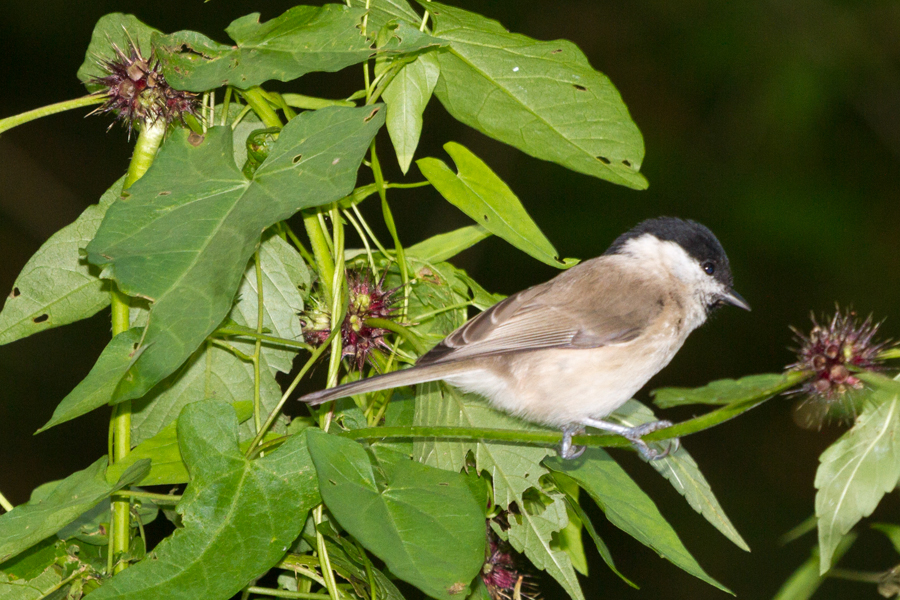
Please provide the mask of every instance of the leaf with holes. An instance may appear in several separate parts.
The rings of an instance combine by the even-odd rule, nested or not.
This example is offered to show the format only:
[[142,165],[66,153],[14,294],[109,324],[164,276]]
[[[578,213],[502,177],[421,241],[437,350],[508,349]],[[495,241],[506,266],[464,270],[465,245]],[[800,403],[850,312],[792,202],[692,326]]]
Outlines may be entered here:
[[384,122],[383,105],[357,108],[336,107],[304,112],[287,123],[266,159],[250,179],[245,178],[233,161],[231,127],[213,127],[202,138],[185,130],[174,131],[166,142],[148,172],[131,188],[128,202],[117,203],[109,210],[97,234],[87,249],[89,261],[105,266],[103,276],[114,279],[124,293],[149,299],[152,305],[144,342],[147,348],[131,368],[117,390],[117,400],[138,398],[181,366],[230,311],[235,293],[263,230],[301,210],[333,202],[352,191],[358,168],[372,138]]
[[458,473],[436,469],[408,460],[400,460],[391,464],[380,463],[387,481],[382,487],[377,483],[368,454],[359,443],[311,428],[307,432],[310,452],[316,465],[323,501],[342,527],[365,547],[385,562],[392,574],[414,585],[431,597],[446,600],[456,597],[464,598],[470,582],[480,572],[484,559],[486,538],[484,508],[467,482],[466,477]]
[[[688,504],[731,541],[741,549],[749,552],[750,548],[733,525],[712,491],[711,487],[705,478],[694,460],[682,444],[677,450],[662,458],[648,461],[650,465],[666,478],[679,493],[687,500]],[[658,420],[650,409],[635,400],[630,400],[613,414],[616,421],[628,427],[633,427]]]
[[809,377],[809,373],[797,371],[789,371],[784,373],[774,374],[762,374],[746,376],[739,379],[724,379],[715,381],[698,388],[661,388],[651,391],[654,403],[661,408],[666,408],[688,404],[728,404],[771,397],[797,385]]
[[[168,82],[176,88],[197,92],[210,90],[225,85],[247,89],[269,80],[290,81],[311,72],[334,72],[366,60],[376,52],[370,40],[360,32],[366,10],[339,4],[327,4],[320,7],[298,5],[277,17],[261,24],[259,13],[253,13],[233,21],[226,30],[235,44],[220,44],[197,32],[183,31],[167,35],[154,35],[153,42]],[[411,52],[441,44],[435,38],[419,32],[405,23],[397,23],[391,38],[378,52]]]
[[98,278],[99,270],[86,262],[79,252],[95,235],[108,208],[119,196],[124,178],[118,181],[103,194],[98,204],[88,207],[76,221],[60,230],[48,239],[22,269],[0,314],[0,346],[41,331],[88,318],[110,304],[108,285]]
[[731,592],[707,574],[685,548],[674,529],[664,519],[653,502],[606,452],[598,448],[588,448],[579,459],[567,460],[556,457],[545,460],[544,464],[550,469],[563,473],[576,481],[597,503],[612,523],[674,564],[694,576],[726,592]]
[[135,327],[119,334],[110,341],[85,379],[80,382],[58,405],[49,421],[35,433],[39,433],[59,424],[70,420],[110,403],[117,385],[130,366],[137,358],[142,350],[137,347],[144,329]]
[[386,87],[383,96],[387,107],[386,124],[402,173],[407,173],[420,138],[423,121],[422,114],[430,99],[439,75],[439,64],[433,52],[419,55],[414,61],[403,66]]
[[499,23],[468,11],[435,2],[422,2],[435,20],[434,35],[449,42],[450,51],[438,53],[441,72],[434,94],[453,117],[489,136],[511,145],[534,157],[558,163],[570,169],[636,189],[647,188],[646,179],[638,172],[644,155],[643,139],[618,92],[608,78],[591,67],[581,50],[569,41],[541,42],[522,35],[510,33]]
[[564,268],[568,264],[559,260],[557,251],[528,214],[515,194],[483,161],[462,145],[450,141],[443,146],[456,164],[458,172],[454,173],[445,163],[437,159],[429,157],[418,160],[417,164],[424,175],[443,197],[489,231],[541,262],[559,268]]
[[266,456],[252,461],[245,457],[238,447],[238,422],[233,408],[225,403],[201,402],[186,406],[178,420],[179,447],[192,479],[176,509],[182,516],[183,526],[153,549],[154,559],[142,561],[116,575],[91,594],[95,600],[152,598],[185,599],[230,597],[277,562],[302,530],[308,511],[320,501],[315,472],[307,449],[305,436],[294,436]]
[[126,471],[115,485],[107,483],[104,474],[108,460],[103,457],[84,470],[77,472],[45,489],[43,497],[34,499],[0,516],[0,559],[1,563],[54,534],[114,492],[140,480],[149,468],[149,461],[142,461]]
[[872,390],[867,390],[867,399],[862,404],[863,408],[853,427],[822,453],[815,480],[820,556],[820,573],[825,573],[831,566],[834,553],[840,541],[860,519],[870,515],[878,505],[884,494],[896,488],[900,477],[900,382],[869,373],[859,375]]

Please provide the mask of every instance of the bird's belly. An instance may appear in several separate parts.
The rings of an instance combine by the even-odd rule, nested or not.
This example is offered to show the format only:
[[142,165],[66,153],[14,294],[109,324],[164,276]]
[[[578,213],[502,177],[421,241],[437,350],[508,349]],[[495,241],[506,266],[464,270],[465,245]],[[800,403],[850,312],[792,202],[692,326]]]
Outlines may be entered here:
[[681,345],[682,340],[668,339],[660,344],[645,340],[631,352],[622,352],[623,348],[614,346],[584,350],[556,349],[521,353],[514,356],[504,356],[486,369],[448,378],[448,382],[467,391],[476,393],[488,399],[496,408],[531,421],[559,427],[567,424],[580,422],[587,418],[599,419],[608,415],[630,399],[651,377],[668,364]]

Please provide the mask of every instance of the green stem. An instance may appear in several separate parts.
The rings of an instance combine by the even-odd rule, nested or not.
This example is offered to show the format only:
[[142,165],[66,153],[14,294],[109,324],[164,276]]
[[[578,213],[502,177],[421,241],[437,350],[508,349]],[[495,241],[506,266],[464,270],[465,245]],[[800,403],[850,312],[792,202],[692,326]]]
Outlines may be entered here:
[[280,598],[298,599],[305,600],[328,600],[332,597],[329,594],[296,592],[288,590],[282,590],[253,586],[247,588],[247,592],[258,594]]
[[315,260],[315,265],[319,273],[319,280],[322,288],[325,304],[330,305],[333,299],[331,286],[334,275],[334,261],[331,255],[325,232],[321,226],[316,213],[310,213],[304,217],[304,223],[310,242]]
[[[254,422],[257,433],[261,430],[261,405],[260,382],[260,361],[262,341],[258,336],[255,341],[254,352],[252,359],[254,370]],[[263,282],[259,250],[254,253],[254,263],[257,286],[257,303],[258,305],[256,334],[262,336],[264,313]]]
[[119,490],[114,494],[133,498],[145,498],[153,501],[157,504],[176,504],[181,501],[182,496],[178,495],[153,493],[136,490]]
[[400,241],[391,211],[386,198],[386,191],[385,182],[377,155],[375,141],[376,140],[372,140],[370,148],[371,165],[376,185],[381,201],[384,220],[395,244],[395,250],[404,289],[404,300],[403,309],[400,315],[402,319],[406,314],[408,305],[409,289],[409,279],[408,268],[403,247]]
[[293,231],[293,230],[284,220],[281,224],[283,229],[298,251],[306,262],[311,265],[314,264],[315,260],[313,256]]
[[877,584],[883,581],[884,573],[876,572],[867,572],[844,569],[830,569],[825,575],[826,577],[851,581]]
[[0,495],[0,506],[7,512],[11,511],[14,507],[1,492]]
[[391,320],[378,318],[368,318],[364,323],[370,327],[386,329],[401,336],[412,345],[416,353],[420,356],[426,353],[427,349],[423,346],[418,337],[413,331]]
[[305,110],[315,110],[331,106],[353,107],[357,105],[354,102],[346,100],[338,100],[326,99],[290,93],[280,95],[289,106]]
[[224,326],[215,330],[212,335],[216,337],[246,337],[285,346],[303,349],[303,350],[312,351],[312,346],[304,342],[285,338],[258,333],[255,331],[248,331],[234,327],[228,326]]
[[0,120],[0,134],[22,124],[47,116],[82,107],[103,103],[107,99],[103,96],[91,95],[90,95],[53,104],[5,118]]
[[406,183],[394,183],[386,182],[385,187],[389,189],[391,188],[400,189],[410,189],[424,187],[432,185],[427,180],[422,182]]
[[[139,133],[123,187],[123,191],[128,189],[148,171],[164,138],[167,126],[165,120],[160,119],[152,123],[144,123]],[[111,466],[123,460],[131,450],[131,401],[124,401],[115,405],[111,418],[110,427],[113,433],[112,456],[108,457]],[[112,501],[111,538],[111,558],[115,561],[115,556],[126,553],[130,546],[130,502],[127,498]],[[130,325],[129,297],[115,287],[111,292],[111,309],[112,335],[115,336],[129,329]],[[126,568],[127,563],[123,561],[115,565],[114,572],[118,572]]]
[[266,98],[264,92],[257,86],[241,92],[241,94],[248,104],[257,114],[262,122],[268,127],[282,127],[282,123],[279,117]]

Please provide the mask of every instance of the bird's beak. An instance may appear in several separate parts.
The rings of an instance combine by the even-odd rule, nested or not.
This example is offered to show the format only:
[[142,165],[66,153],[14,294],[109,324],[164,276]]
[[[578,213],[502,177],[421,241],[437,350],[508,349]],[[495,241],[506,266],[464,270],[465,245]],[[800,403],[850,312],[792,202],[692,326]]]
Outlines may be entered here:
[[744,298],[732,289],[728,288],[722,296],[722,301],[749,311],[751,310],[751,308]]

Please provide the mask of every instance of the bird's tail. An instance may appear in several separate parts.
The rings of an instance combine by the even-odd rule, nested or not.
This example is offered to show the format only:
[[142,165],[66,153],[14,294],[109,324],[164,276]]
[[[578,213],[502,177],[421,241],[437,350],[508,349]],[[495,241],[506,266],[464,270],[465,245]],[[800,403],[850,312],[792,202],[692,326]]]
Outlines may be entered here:
[[442,379],[456,370],[451,362],[431,365],[414,367],[368,378],[315,392],[302,396],[297,400],[312,405],[318,405],[333,400],[358,394],[438,380]]

